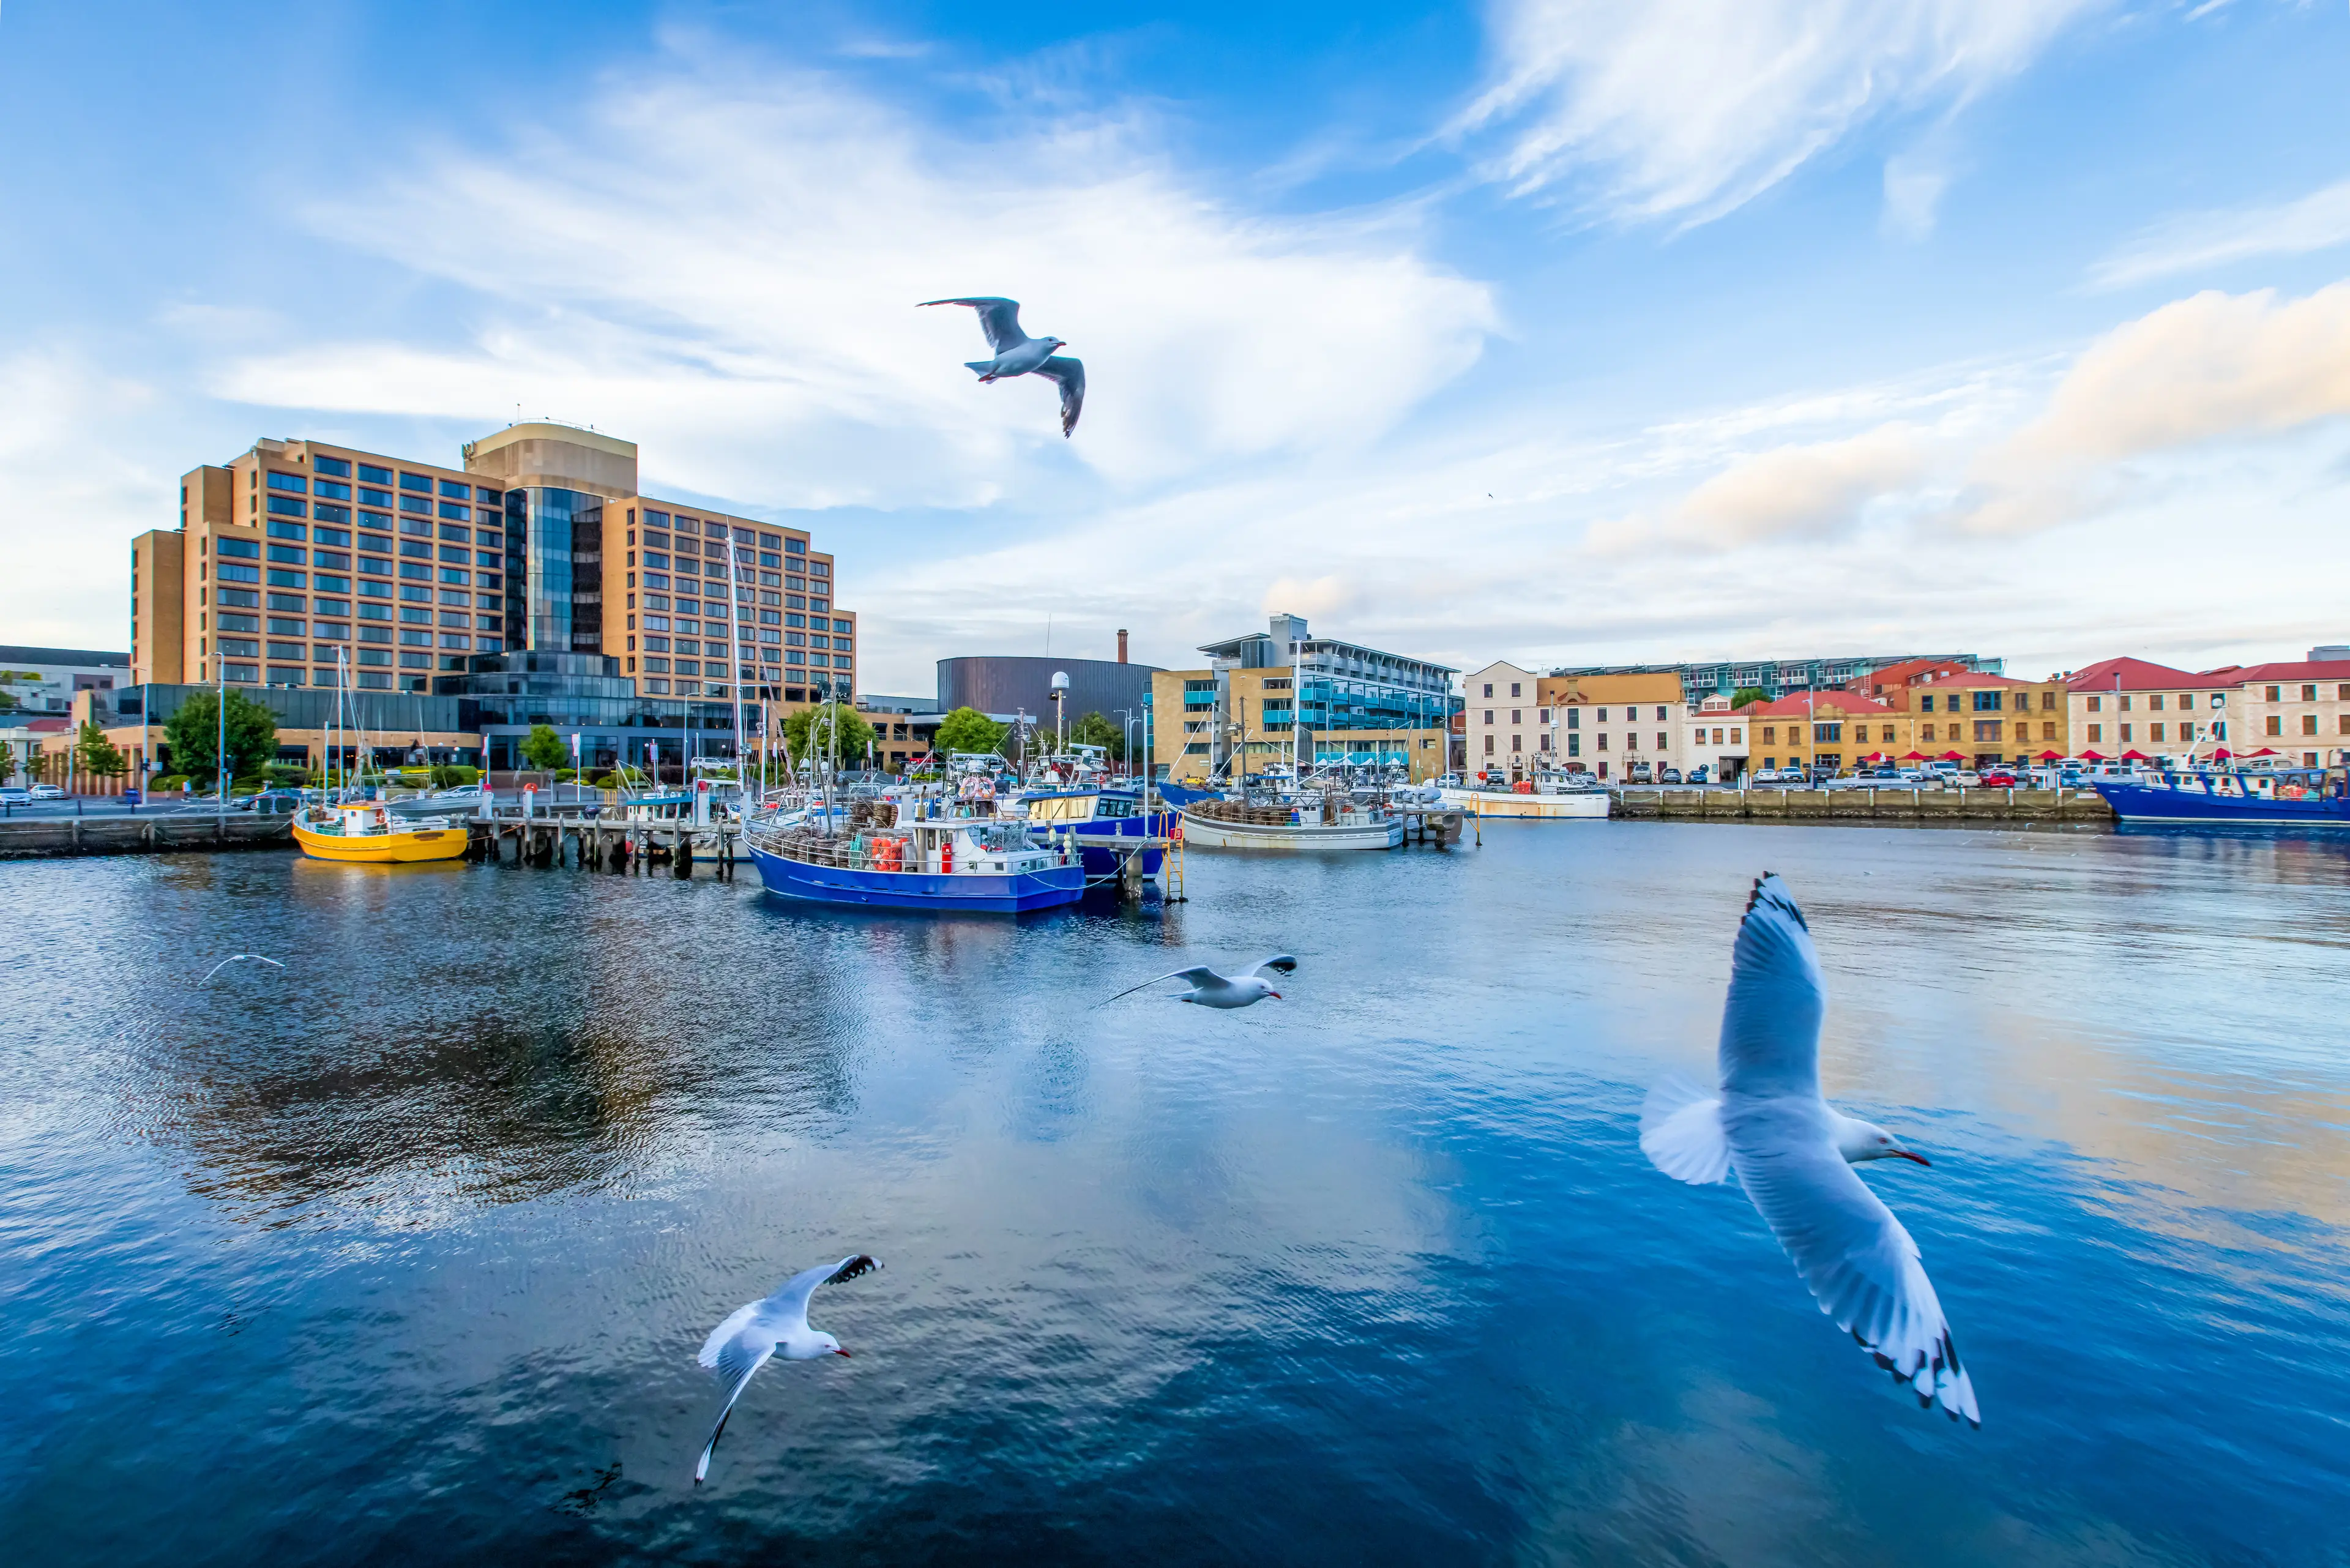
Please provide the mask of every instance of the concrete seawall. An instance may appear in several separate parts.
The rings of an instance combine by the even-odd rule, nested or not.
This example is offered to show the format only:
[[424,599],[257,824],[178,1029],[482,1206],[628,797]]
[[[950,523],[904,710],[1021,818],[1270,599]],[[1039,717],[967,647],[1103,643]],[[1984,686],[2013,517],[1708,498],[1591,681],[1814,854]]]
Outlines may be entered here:
[[230,848],[289,847],[291,816],[232,814],[224,819],[208,814],[161,814],[132,815],[26,817],[0,821],[0,860],[93,855],[146,854]]
[[2111,825],[2116,819],[2111,807],[2094,791],[1984,788],[1953,789],[1732,790],[1636,786],[1614,790],[1614,815],[1634,819],[1885,823],[2037,822]]

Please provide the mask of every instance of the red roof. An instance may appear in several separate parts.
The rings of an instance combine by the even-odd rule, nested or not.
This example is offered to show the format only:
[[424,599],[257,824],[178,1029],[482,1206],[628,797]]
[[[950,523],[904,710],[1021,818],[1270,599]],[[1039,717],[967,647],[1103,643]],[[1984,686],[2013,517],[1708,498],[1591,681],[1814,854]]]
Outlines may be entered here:
[[2124,657],[2106,659],[2074,672],[2065,682],[2069,690],[2078,691],[2111,691],[2116,690],[2116,677],[2119,676],[2118,690],[2125,691],[2164,691],[2214,684],[2213,680],[2203,675],[2133,658]]
[[1924,673],[1948,671],[1955,675],[1969,673],[1963,664],[1946,659],[1914,659],[1878,668],[1866,675],[1846,683],[1845,690],[1866,693],[1877,688],[1906,685]]
[[2228,667],[2209,672],[2206,683],[2249,684],[2262,682],[2331,681],[2350,680],[2350,660],[2275,662],[2247,667]]

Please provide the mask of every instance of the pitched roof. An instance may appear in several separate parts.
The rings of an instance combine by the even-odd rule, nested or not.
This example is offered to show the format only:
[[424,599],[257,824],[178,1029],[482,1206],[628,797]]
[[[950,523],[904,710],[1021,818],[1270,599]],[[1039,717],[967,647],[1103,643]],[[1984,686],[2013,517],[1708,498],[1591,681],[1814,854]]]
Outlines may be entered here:
[[2206,672],[2205,684],[2247,684],[2262,682],[2350,680],[2350,661],[2334,660],[2314,661],[2303,660],[2276,662],[2246,667],[2228,667]]
[[2119,675],[2119,691],[2166,691],[2182,687],[2209,686],[2213,680],[2189,671],[2127,657],[2106,659],[2076,671],[2064,682],[2071,691],[2116,691],[2116,679]]

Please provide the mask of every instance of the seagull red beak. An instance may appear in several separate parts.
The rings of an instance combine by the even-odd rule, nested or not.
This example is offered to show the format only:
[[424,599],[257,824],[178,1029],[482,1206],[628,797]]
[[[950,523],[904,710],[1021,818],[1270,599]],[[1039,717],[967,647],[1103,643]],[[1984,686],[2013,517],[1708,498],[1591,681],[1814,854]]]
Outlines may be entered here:
[[1283,999],[1282,994],[1277,992],[1268,992],[1268,995],[1271,999],[1279,1000]]
[[1911,1160],[1920,1165],[1930,1168],[1931,1162],[1923,1156],[1906,1149],[1893,1151],[1897,1157]]
[[836,1347],[832,1354],[845,1357],[849,1357],[852,1354],[845,1348],[839,1348]]

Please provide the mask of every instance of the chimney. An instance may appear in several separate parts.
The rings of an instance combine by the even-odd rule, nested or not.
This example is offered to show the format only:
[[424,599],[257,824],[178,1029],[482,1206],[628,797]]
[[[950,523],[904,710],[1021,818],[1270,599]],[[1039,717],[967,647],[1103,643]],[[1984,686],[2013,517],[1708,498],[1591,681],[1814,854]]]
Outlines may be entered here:
[[1128,663],[1128,629],[1120,628],[1118,632],[1118,649],[1117,663],[1123,664]]

